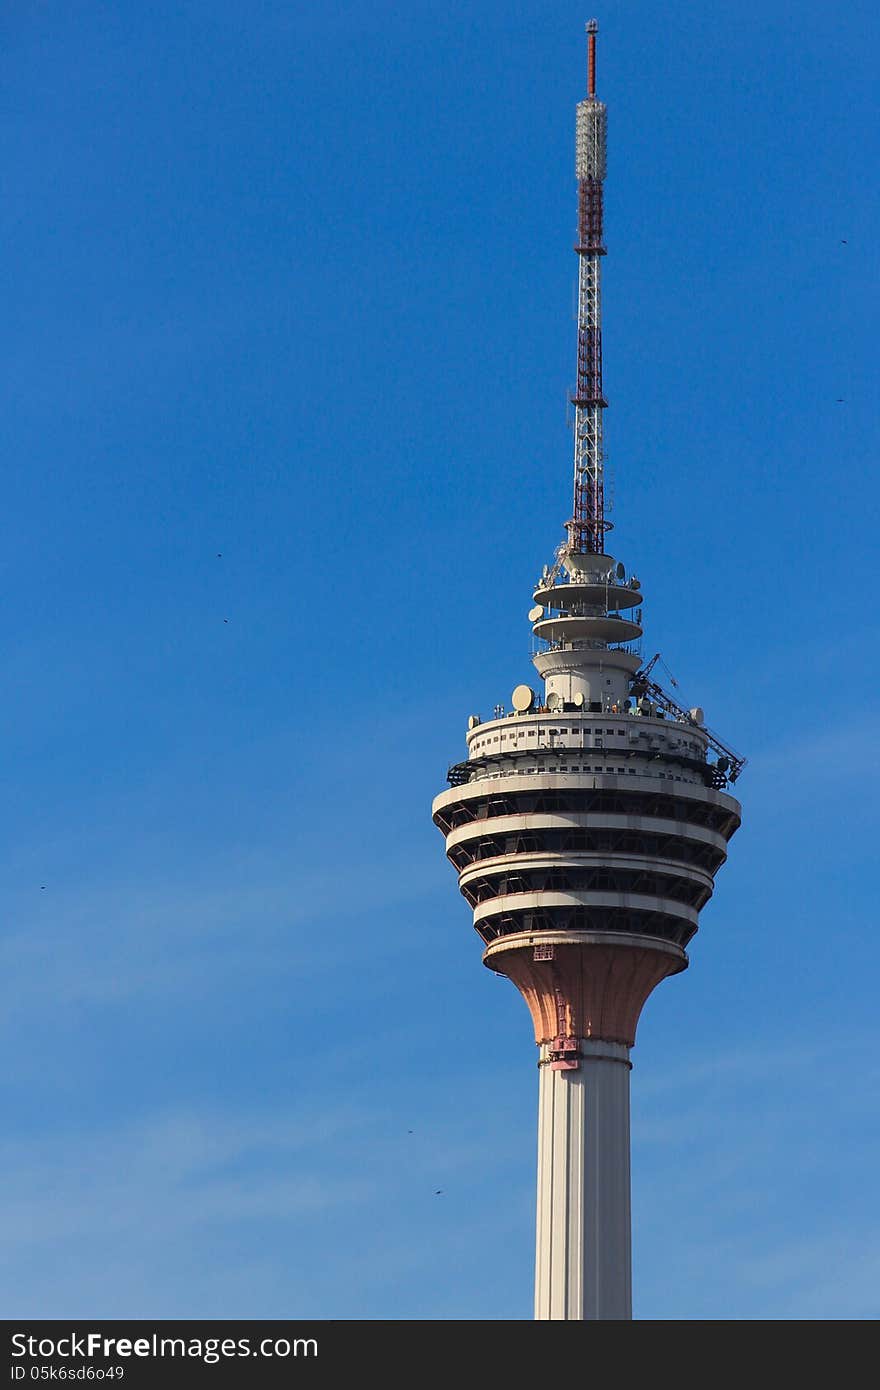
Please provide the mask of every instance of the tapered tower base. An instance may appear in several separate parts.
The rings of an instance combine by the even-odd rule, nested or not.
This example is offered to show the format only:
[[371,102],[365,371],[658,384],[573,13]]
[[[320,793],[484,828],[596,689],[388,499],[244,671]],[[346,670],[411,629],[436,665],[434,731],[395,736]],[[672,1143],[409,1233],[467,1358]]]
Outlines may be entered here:
[[576,1069],[554,1069],[549,1046],[541,1047],[539,1094],[535,1318],[541,1320],[626,1320],[631,1318],[631,1268],[629,1047],[619,1044],[583,1039],[579,1040],[580,1064]]

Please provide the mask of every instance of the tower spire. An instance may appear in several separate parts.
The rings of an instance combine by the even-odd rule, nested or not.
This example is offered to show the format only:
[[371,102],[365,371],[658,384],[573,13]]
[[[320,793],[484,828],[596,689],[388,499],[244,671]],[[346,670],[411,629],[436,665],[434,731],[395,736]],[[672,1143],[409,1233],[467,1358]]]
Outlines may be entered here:
[[586,30],[588,37],[588,98],[595,99],[596,93],[595,77],[596,73],[596,37],[598,30],[598,23],[595,19],[589,21],[586,26]]
[[603,238],[603,187],[606,170],[607,113],[605,104],[596,99],[596,54],[597,20],[587,23],[587,98],[576,106],[576,174],[578,182],[578,238],[576,248],[579,264],[578,291],[577,382],[574,397],[574,491],[573,514],[567,525],[569,552],[603,554],[605,532],[611,527],[605,517],[604,488],[603,412],[606,407],[602,381],[601,302],[600,258],[606,254]]

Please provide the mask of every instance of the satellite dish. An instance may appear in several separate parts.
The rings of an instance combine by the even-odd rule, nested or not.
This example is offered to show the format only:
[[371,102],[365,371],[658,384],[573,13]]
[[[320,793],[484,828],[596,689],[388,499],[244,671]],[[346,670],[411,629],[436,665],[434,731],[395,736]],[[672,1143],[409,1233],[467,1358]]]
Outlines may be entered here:
[[536,605],[529,610],[528,618],[531,623],[535,623],[543,617],[544,613],[544,608],[540,605]]
[[633,706],[633,701],[628,697],[623,704],[623,709],[626,713],[631,710]]
[[514,710],[521,714],[527,712],[532,708],[535,699],[535,695],[531,688],[524,684],[520,684],[514,689],[511,697]]
[[724,774],[729,770],[730,764],[728,757],[722,757],[718,759],[716,764],[718,772]]
[[548,710],[554,711],[559,709],[562,704],[561,696],[556,692],[552,692],[547,695],[546,704]]
[[616,569],[617,578],[622,581],[625,579],[626,575],[625,567],[622,562],[618,562]]
[[694,707],[689,710],[689,714],[692,721],[697,725],[702,726],[705,720],[705,715],[704,710],[700,707]]
[[471,730],[477,727],[481,722],[480,717],[475,714],[470,714],[468,721],[468,729]]
[[652,713],[652,707],[650,702],[647,698],[643,697],[639,701],[639,709],[646,715]]
[[576,708],[582,708],[585,702],[585,697],[583,692],[576,692],[573,696],[572,701]]

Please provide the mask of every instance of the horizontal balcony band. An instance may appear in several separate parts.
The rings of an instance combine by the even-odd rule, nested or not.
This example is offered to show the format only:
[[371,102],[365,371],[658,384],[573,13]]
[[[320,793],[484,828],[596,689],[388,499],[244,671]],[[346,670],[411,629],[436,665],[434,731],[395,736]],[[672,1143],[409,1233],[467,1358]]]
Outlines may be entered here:
[[630,899],[635,896],[673,902],[700,910],[713,894],[712,880],[688,878],[643,868],[625,870],[617,867],[596,865],[588,868],[523,868],[515,866],[495,874],[476,873],[466,881],[460,880],[459,888],[472,908],[503,898],[528,896],[534,893],[560,893],[572,895],[580,901],[598,894],[608,893]]
[[620,584],[612,570],[606,583],[592,583],[558,579],[552,583],[540,583],[533,592],[534,602],[548,609],[567,611],[574,604],[581,604],[601,606],[605,609],[625,610],[639,606],[643,603],[643,596],[639,589],[633,589],[632,584]]
[[537,945],[549,939],[574,944],[587,932],[605,934],[614,941],[648,944],[652,940],[663,940],[682,951],[696,933],[698,927],[677,914],[649,911],[576,906],[567,908],[533,909],[511,914],[500,913],[474,922],[476,932],[486,944],[506,942],[512,939],[534,941]]
[[460,872],[459,880],[462,884],[475,876],[491,877],[517,871],[556,871],[589,872],[606,868],[608,872],[660,873],[672,878],[681,878],[712,888],[714,875],[698,865],[680,863],[653,856],[593,854],[550,854],[540,851],[535,853],[500,856],[492,860],[476,861]]
[[688,834],[676,833],[676,822],[664,828],[657,822],[646,821],[644,826],[597,824],[585,817],[583,827],[565,823],[554,827],[533,824],[537,820],[562,818],[506,817],[489,822],[473,822],[450,833],[446,843],[446,855],[458,872],[492,863],[506,864],[522,856],[562,857],[589,855],[616,862],[621,858],[634,857],[644,860],[659,860],[679,866],[687,866],[714,875],[726,860],[726,842],[720,834],[698,827],[688,827]]
[[576,865],[589,867],[603,865],[611,868],[650,867],[663,872],[697,878],[711,882],[726,859],[717,852],[703,849],[689,859],[686,854],[686,846],[679,841],[674,852],[642,852],[602,849],[581,853],[567,848],[555,852],[546,845],[521,848],[505,853],[492,853],[482,842],[478,845],[460,846],[446,855],[462,882],[470,875],[509,871],[518,864],[527,867]]
[[698,925],[699,910],[691,906],[668,899],[634,893],[594,892],[534,892],[501,895],[474,908],[474,926],[498,915],[514,916],[525,911],[582,908],[641,911],[684,920],[696,929]]
[[[696,866],[674,864],[667,861],[648,857],[593,855],[548,855],[539,853],[532,855],[504,856],[494,860],[477,862],[463,870],[459,876],[459,886],[462,892],[474,881],[495,880],[533,874],[577,876],[588,876],[602,873],[615,876],[649,875],[661,877],[666,880],[685,883],[695,890],[703,890],[710,895],[714,886],[713,875]],[[615,891],[625,891],[614,884]]]
[[[503,780],[503,786],[487,789],[485,784],[473,783],[443,791],[434,798],[433,807],[435,816],[450,806],[483,799],[487,796],[497,797],[517,795],[534,796],[541,793],[557,791],[568,792],[568,786],[560,787],[558,776],[546,773],[534,776],[512,773]],[[617,775],[595,774],[599,781],[598,792],[606,787],[611,792],[620,792],[631,806],[636,797],[660,797],[665,800],[674,797],[685,803],[690,802],[722,808],[739,819],[741,809],[740,803],[728,793],[697,785],[684,784],[668,792],[660,789],[646,793],[642,788],[633,790]],[[566,809],[580,809],[574,806]]]
[[609,814],[654,818],[704,826],[730,838],[740,823],[740,805],[734,798],[709,788],[679,783],[673,788],[633,789],[624,777],[595,775],[589,786],[561,785],[557,776],[550,775],[530,777],[511,775],[489,785],[485,782],[458,787],[440,795],[434,800],[433,815],[435,823],[446,834],[464,824],[480,822],[487,823],[502,816],[542,814],[576,814],[602,818]]
[[[450,767],[447,775],[454,789],[524,774],[532,778],[538,775],[564,776],[567,783],[573,779],[575,786],[588,779],[591,786],[595,777],[617,777],[623,774],[623,768],[615,772],[612,767],[573,769],[569,765],[576,758],[580,763],[610,760],[627,763],[626,775],[649,779],[652,788],[658,781],[671,778],[669,768],[680,768],[696,774],[695,779],[684,784],[698,787],[713,787],[714,765],[674,748],[656,748],[631,744],[625,747],[582,745],[575,742],[551,746],[511,746],[504,749],[474,756]],[[545,765],[563,763],[561,767]],[[529,766],[538,761],[538,767]]]
[[[537,932],[512,933],[502,941],[492,945],[484,952],[483,962],[491,968],[491,959],[509,950],[533,950],[534,946],[585,947],[611,947],[615,949],[640,951],[646,948],[645,933],[605,932],[599,929],[559,930],[548,928]],[[683,949],[663,938],[657,937],[650,947],[677,960],[679,972],[687,968],[689,961]]]
[[727,840],[720,832],[687,822],[657,817],[642,817],[617,814],[598,815],[585,813],[559,813],[507,815],[467,822],[449,832],[446,841],[447,852],[459,845],[465,844],[481,837],[523,834],[532,834],[540,838],[546,834],[575,835],[581,834],[612,835],[616,832],[662,837],[708,846],[726,853]]
[[643,628],[636,623],[618,616],[616,612],[609,615],[598,615],[567,613],[556,615],[551,614],[536,621],[532,629],[536,637],[550,641],[572,642],[577,640],[622,643],[632,642],[642,635]]

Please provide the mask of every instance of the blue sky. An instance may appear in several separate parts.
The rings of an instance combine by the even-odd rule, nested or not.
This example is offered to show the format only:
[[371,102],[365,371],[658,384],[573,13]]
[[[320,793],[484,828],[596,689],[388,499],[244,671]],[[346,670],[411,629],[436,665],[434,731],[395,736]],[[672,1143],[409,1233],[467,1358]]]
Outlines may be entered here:
[[[2,616],[4,758],[0,833],[2,1100],[0,1302],[7,1316],[449,1318],[531,1317],[536,1075],[527,1012],[510,985],[487,972],[429,812],[473,710],[486,714],[528,678],[529,589],[568,516],[571,453],[564,401],[574,373],[573,106],[583,93],[583,9],[562,4],[108,3],[7,6],[0,62],[4,340]],[[876,1318],[880,1262],[876,905],[876,589],[877,37],[873,5],[763,4],[608,3],[600,17],[599,90],[610,106],[605,261],[607,444],[615,500],[613,549],[645,584],[646,652],[661,650],[686,699],[751,760],[739,786],[746,814],[683,976],[663,985],[645,1008],[633,1070],[634,1311],[639,1318]]]

